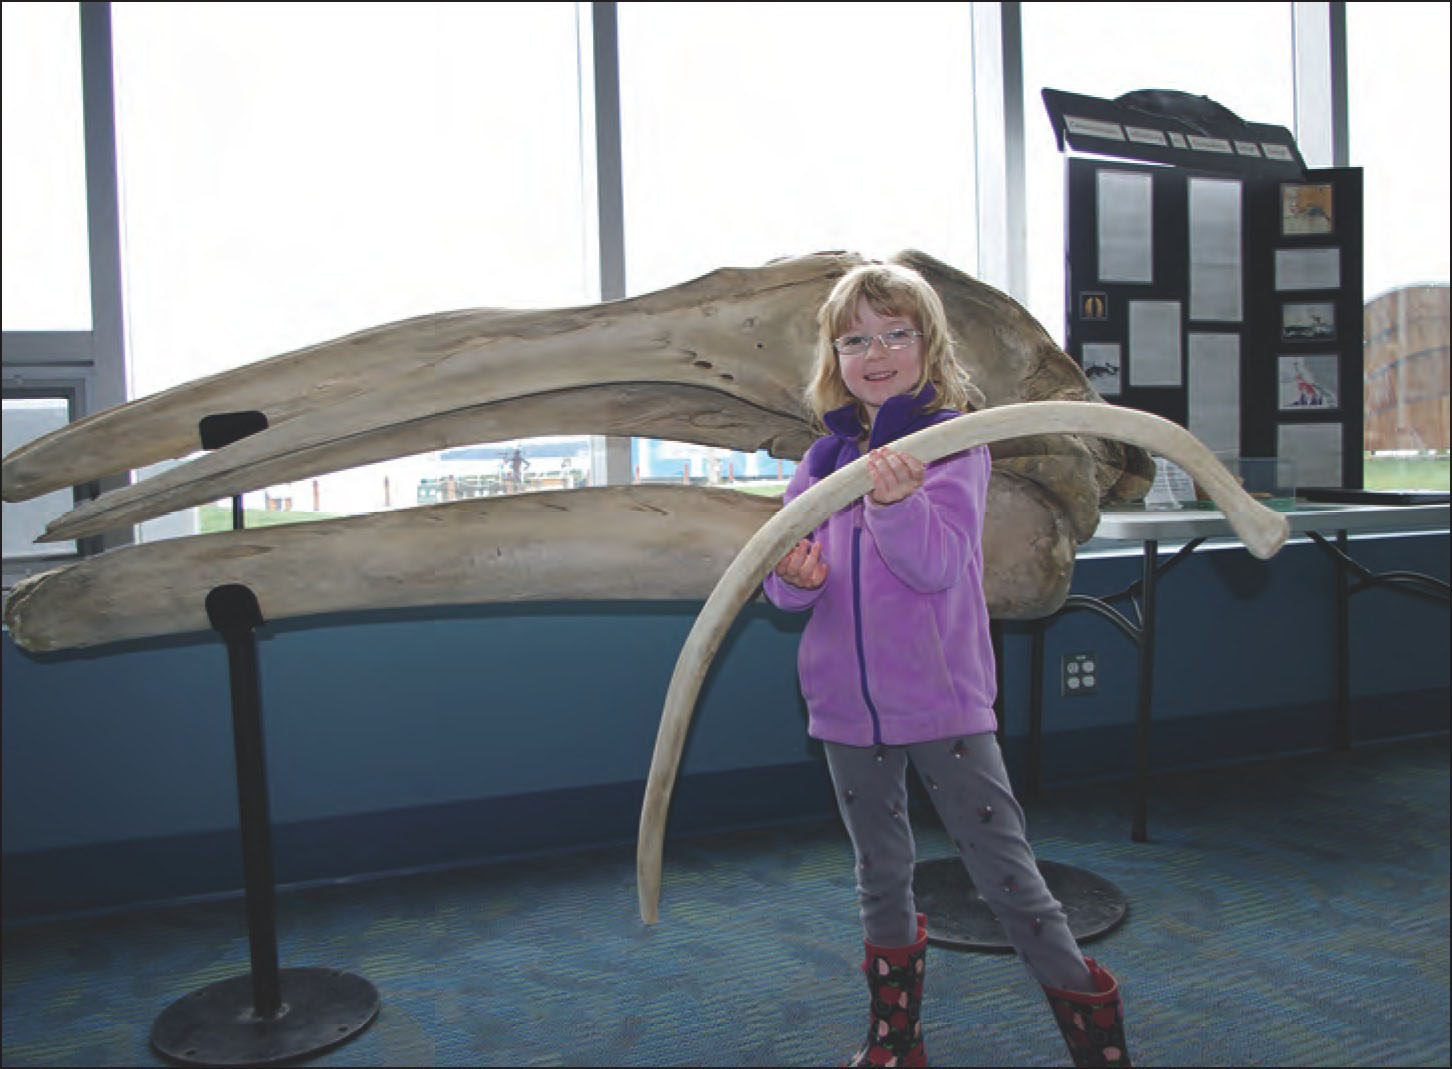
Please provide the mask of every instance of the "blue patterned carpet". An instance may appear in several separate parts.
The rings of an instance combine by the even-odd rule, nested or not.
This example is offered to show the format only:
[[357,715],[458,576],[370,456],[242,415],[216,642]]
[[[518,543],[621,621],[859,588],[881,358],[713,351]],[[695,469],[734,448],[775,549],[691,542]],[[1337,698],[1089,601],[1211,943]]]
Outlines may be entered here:
[[[358,974],[378,988],[383,1008],[370,1028],[310,1065],[575,1065],[836,1065],[860,1040],[867,1019],[847,843],[833,822],[668,843],[660,925],[646,929],[636,916],[633,848],[279,893],[279,949],[283,967],[326,966]],[[1123,888],[1132,903],[1126,922],[1087,948],[1122,980],[1130,1049],[1140,1065],[1449,1065],[1449,756],[1446,736],[1167,777],[1151,796],[1149,844],[1128,841],[1130,799],[1120,784],[1025,802],[1038,856],[1092,870]],[[165,1065],[149,1045],[150,1026],[167,1006],[189,992],[248,971],[243,902],[235,899],[12,927],[4,932],[3,1061],[4,1065]],[[936,1065],[1058,1065],[1068,1061],[1040,995],[1014,956],[933,949],[929,953],[924,1015],[930,1059]],[[920,820],[922,858],[948,855],[941,832]]]

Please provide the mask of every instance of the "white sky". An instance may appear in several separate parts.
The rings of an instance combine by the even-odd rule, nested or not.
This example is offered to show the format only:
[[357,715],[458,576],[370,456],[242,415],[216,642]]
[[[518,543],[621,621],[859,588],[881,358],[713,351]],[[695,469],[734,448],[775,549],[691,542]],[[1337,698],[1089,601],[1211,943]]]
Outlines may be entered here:
[[[331,4],[119,4],[114,9],[131,345],[138,393],[406,315],[465,306],[545,306],[593,299],[592,188],[579,132],[574,4],[364,4],[342,21]],[[632,293],[674,284],[715,267],[841,246],[879,254],[912,245],[974,271],[970,43],[967,5],[911,4],[841,4],[824,20],[822,4],[625,4],[620,15],[628,279]],[[1061,335],[1062,167],[1038,93],[1045,86],[1107,97],[1141,87],[1202,92],[1250,120],[1293,126],[1289,4],[1024,4],[1031,310]],[[1366,297],[1405,282],[1448,279],[1448,4],[1348,4],[1352,162],[1367,169]],[[79,79],[71,4],[4,4],[4,310],[6,330],[88,326],[80,136]],[[884,77],[886,41],[910,56],[911,78]],[[1370,64],[1395,55],[1398,77],[1378,77]]]

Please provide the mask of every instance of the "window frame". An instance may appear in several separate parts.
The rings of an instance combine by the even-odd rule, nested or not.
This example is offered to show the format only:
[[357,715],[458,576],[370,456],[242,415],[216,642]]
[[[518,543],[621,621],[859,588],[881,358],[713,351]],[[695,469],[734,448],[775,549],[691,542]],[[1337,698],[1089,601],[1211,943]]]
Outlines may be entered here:
[[[110,3],[79,3],[92,328],[88,331],[5,331],[3,350],[5,396],[66,396],[76,419],[126,402],[128,393],[121,266]],[[972,41],[965,43],[978,94],[976,171],[979,276],[1023,302],[1026,288],[1026,210],[1024,191],[1023,49],[1020,2],[974,4]],[[585,225],[595,233],[582,236],[597,249],[600,299],[622,298],[626,290],[620,135],[621,131],[617,3],[577,3],[580,32],[581,91],[593,98],[581,101],[581,113],[593,127],[595,215]],[[1297,140],[1311,166],[1347,166],[1347,55],[1345,2],[1292,3]],[[611,482],[630,481],[630,439],[599,439],[592,441],[592,468]],[[82,541],[84,555],[133,541],[133,532],[129,529]],[[129,481],[129,474],[76,490],[79,498]],[[5,562],[6,588],[13,569]]]

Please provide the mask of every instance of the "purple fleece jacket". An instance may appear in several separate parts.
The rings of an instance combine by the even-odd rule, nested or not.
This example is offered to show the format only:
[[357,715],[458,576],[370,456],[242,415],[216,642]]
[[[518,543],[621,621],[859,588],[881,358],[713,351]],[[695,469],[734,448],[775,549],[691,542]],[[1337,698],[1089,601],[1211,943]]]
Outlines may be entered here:
[[[809,734],[814,738],[855,746],[906,744],[994,730],[995,669],[983,583],[981,534],[990,468],[989,449],[980,446],[928,464],[922,488],[899,502],[881,507],[866,497],[829,517],[813,534],[830,569],[825,583],[813,591],[790,586],[772,572],[763,585],[772,604],[786,611],[812,611],[798,650],[799,680],[809,710]],[[785,490],[784,502],[859,457],[855,408],[850,405],[824,417],[831,434],[814,443]],[[932,396],[930,385],[916,397],[898,396],[881,406],[869,440],[869,450],[957,414],[951,410],[924,415],[919,406]]]

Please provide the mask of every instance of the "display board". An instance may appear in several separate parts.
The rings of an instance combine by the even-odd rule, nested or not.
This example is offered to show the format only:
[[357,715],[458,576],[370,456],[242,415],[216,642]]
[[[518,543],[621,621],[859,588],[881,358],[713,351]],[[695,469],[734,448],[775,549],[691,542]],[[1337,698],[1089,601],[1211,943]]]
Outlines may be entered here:
[[1276,458],[1281,485],[1361,487],[1363,426],[1362,351],[1362,174],[1359,168],[1313,169],[1292,177],[1142,165],[1113,159],[1066,158],[1067,221],[1066,347],[1105,400],[1157,413],[1184,426],[1224,459]]

